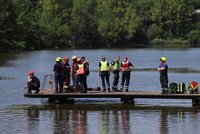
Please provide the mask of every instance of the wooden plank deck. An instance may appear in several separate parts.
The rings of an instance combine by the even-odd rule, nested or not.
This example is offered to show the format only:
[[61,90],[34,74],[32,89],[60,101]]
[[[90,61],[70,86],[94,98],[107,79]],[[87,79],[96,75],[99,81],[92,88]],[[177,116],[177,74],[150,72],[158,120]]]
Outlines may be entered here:
[[159,92],[155,92],[139,91],[121,92],[106,92],[94,91],[90,91],[87,93],[58,93],[42,92],[37,94],[31,93],[33,94],[27,93],[26,94],[25,92],[24,97],[31,98],[54,98],[58,99],[65,98],[127,98],[125,97],[134,98],[142,98],[161,99],[200,99],[200,94],[162,94]]

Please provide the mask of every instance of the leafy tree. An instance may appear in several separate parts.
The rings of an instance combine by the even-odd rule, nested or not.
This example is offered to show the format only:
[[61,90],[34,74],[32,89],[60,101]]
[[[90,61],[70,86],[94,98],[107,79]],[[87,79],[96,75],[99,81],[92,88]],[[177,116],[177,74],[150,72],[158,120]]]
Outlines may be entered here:
[[8,49],[6,50],[13,49],[23,47],[23,44],[21,47],[20,44],[16,44],[16,47],[14,44],[17,40],[16,22],[15,21],[17,15],[14,9],[14,5],[12,1],[13,0],[1,0],[0,3],[0,26],[1,24],[0,31],[0,49]]
[[73,5],[71,17],[72,18],[70,27],[71,29],[71,33],[70,31],[71,37],[71,45],[75,47],[76,48],[85,48],[96,47],[94,46],[93,46],[97,37],[97,24],[95,14],[96,10],[95,12],[96,2],[93,0],[74,0]]
[[37,12],[38,23],[39,27],[43,34],[41,36],[41,40],[46,46],[55,47],[69,46],[69,42],[68,44],[69,38],[69,28],[67,22],[68,21],[67,19],[69,15],[68,11],[69,10],[62,6],[62,3],[61,3],[56,0],[39,0],[39,5],[40,7]]
[[98,18],[99,16],[98,23],[98,31],[105,41],[105,45],[108,47],[114,46],[115,45],[119,45],[119,43],[121,43],[134,37],[134,33],[136,32],[137,25],[138,27],[139,20],[138,18],[131,2],[131,0],[98,0],[98,8],[97,6],[98,12]]
[[184,33],[188,33],[190,29],[191,23],[191,4],[189,1],[185,0],[153,0],[153,6],[151,10],[151,17],[152,21],[156,23],[160,29],[159,32],[160,38],[166,39],[179,38],[185,37],[187,35]]

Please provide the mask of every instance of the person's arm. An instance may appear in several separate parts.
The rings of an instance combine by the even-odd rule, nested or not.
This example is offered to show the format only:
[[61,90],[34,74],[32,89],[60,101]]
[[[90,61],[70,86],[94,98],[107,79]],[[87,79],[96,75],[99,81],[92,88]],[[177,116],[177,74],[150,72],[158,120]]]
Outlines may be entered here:
[[32,82],[32,77],[30,76],[28,76],[28,82]]
[[166,69],[166,65],[162,65],[164,66],[159,66],[158,69],[158,71],[161,71]]

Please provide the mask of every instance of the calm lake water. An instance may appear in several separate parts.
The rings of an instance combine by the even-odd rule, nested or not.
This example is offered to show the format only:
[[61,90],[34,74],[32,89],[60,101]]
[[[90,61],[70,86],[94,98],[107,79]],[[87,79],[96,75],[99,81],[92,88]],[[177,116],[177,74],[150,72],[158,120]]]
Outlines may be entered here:
[[[118,49],[106,50],[102,49],[100,50],[48,50],[0,54],[0,92],[0,134],[13,134],[17,133],[22,134],[103,134],[179,134],[199,134],[200,130],[200,107],[192,107],[191,100],[170,100],[138,99],[135,100],[135,105],[129,104],[121,104],[119,99],[76,99],[74,104],[50,104],[39,99],[24,98],[24,87],[26,84],[27,73],[29,69],[34,69],[36,74],[42,82],[44,75],[49,73],[53,73],[52,69],[55,62],[55,58],[59,56],[62,57],[75,55],[79,57],[84,56],[86,57],[90,64],[90,69],[92,70],[88,79],[88,87],[97,87],[102,85],[97,71],[99,62],[102,55],[106,56],[108,61],[110,62],[118,55],[122,57],[127,56],[131,62],[135,64],[135,71],[131,73],[130,91],[161,91],[159,81],[159,74],[156,70],[160,63],[159,58],[163,56],[167,56],[167,62],[170,69],[169,74],[169,82],[184,82],[187,86],[189,81],[196,81],[200,82],[200,49]],[[109,81],[112,83],[112,73]]]

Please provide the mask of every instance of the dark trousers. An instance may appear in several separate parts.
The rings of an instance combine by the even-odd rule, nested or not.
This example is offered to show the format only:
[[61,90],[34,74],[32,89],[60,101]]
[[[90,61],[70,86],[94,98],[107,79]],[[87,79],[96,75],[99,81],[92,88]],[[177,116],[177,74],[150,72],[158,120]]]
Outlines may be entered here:
[[60,91],[61,93],[63,88],[63,83],[62,74],[58,73],[55,73],[54,77],[55,79],[55,89],[57,93],[58,89],[58,85],[59,85]]
[[85,88],[86,91],[88,89],[87,82],[87,76],[84,76],[85,85],[84,89]]
[[76,87],[76,73],[74,72],[72,72],[72,77],[73,87]]
[[160,76],[160,81],[161,87],[162,89],[167,88],[168,88],[168,76],[164,75],[165,76]]
[[34,91],[39,92],[39,88],[36,83],[30,82],[27,83],[28,88],[28,92],[31,93],[32,90],[36,90]]
[[113,88],[117,88],[118,83],[119,79],[119,71],[113,71],[114,76],[113,81]]
[[121,90],[123,90],[124,86],[124,82],[125,84],[125,90],[128,90],[130,79],[130,71],[125,71],[123,72],[122,73],[122,77],[121,86]]
[[110,75],[108,71],[104,71],[106,72],[101,72],[101,74],[102,86],[103,90],[106,90],[105,80],[107,84],[107,90],[110,90],[110,86],[109,77]]
[[81,89],[82,94],[84,91],[84,93],[87,92],[87,88],[86,77],[83,75],[77,75],[76,78],[76,90],[78,88],[79,82],[83,87],[83,89]]
[[65,86],[69,86],[70,84],[70,75],[66,75],[64,76],[63,77],[63,83]]

